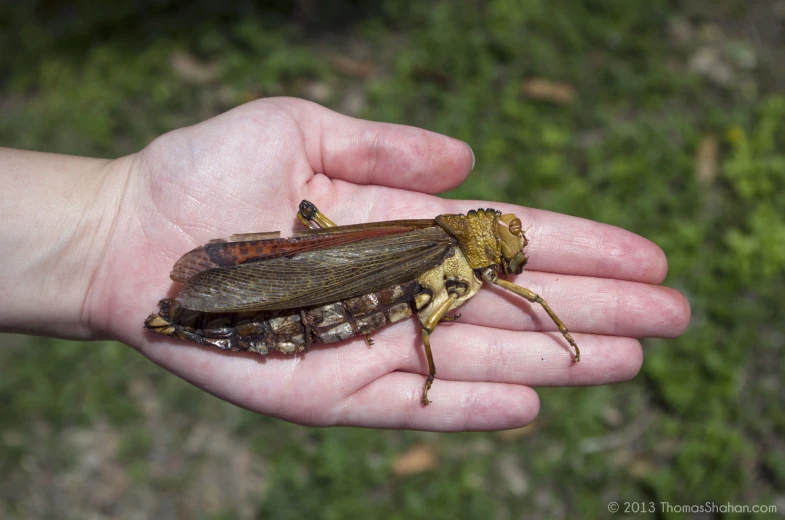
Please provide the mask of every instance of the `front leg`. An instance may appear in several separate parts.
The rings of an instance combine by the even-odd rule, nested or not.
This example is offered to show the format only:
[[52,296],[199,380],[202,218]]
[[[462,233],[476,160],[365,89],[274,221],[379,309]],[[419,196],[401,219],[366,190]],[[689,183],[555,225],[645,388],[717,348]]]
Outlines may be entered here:
[[482,272],[482,277],[486,280],[525,298],[529,301],[541,305],[546,312],[551,318],[570,345],[574,348],[575,352],[574,360],[576,363],[580,361],[580,351],[576,343],[570,334],[567,328],[550,307],[541,297],[529,289],[514,284],[505,280],[500,279],[492,269],[488,268]]

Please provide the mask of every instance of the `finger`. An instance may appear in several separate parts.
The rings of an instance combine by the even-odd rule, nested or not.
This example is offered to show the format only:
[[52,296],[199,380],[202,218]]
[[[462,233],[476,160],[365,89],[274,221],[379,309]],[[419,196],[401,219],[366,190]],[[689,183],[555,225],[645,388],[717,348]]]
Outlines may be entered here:
[[454,381],[437,381],[429,392],[430,404],[424,407],[421,403],[424,378],[416,374],[393,372],[373,381],[348,398],[341,407],[336,420],[336,424],[380,428],[392,428],[437,431],[489,431],[521,427],[533,421],[539,410],[539,398],[534,390],[522,386],[492,383],[470,383]]
[[467,177],[473,167],[474,157],[470,147],[464,142],[444,135],[414,127],[363,120],[343,115],[311,102],[286,98],[270,98],[268,102],[277,104],[292,112],[303,131],[308,161],[315,172],[324,174],[332,179],[341,179],[355,184],[388,186],[431,193],[437,193],[456,187]]
[[[525,251],[529,259],[526,270],[624,280],[653,284],[661,284],[667,273],[667,260],[662,250],[650,240],[618,227],[553,212],[494,202],[450,200],[382,187],[359,187],[344,183],[336,183],[328,200],[342,201],[333,211],[343,211],[337,218],[339,224],[411,218],[431,218],[444,213],[465,213],[472,209],[491,207],[504,213],[514,213],[522,220],[529,242]],[[352,200],[351,208],[346,208],[345,200]],[[320,185],[320,191],[324,192],[326,187]]]
[[521,218],[529,243],[525,251],[529,259],[527,266],[528,270],[616,279],[658,284],[664,280],[667,273],[667,260],[663,251],[653,242],[632,232],[613,226],[553,212],[506,204],[471,201],[445,201],[447,210],[452,213],[464,213],[470,209],[490,206],[505,213],[513,213]]
[[[437,380],[466,381],[481,381],[531,386],[581,386],[610,384],[629,380],[638,373],[642,364],[643,355],[640,343],[635,339],[610,336],[574,334],[574,338],[581,350],[581,362],[575,363],[569,346],[560,333],[542,333],[503,331],[480,326],[455,323],[437,327],[430,340],[435,364]],[[428,365],[422,352],[399,348],[400,362],[395,369],[424,375],[428,373]],[[389,348],[380,344],[378,348]]]
[[[685,297],[679,292],[671,288],[625,281],[524,271],[512,281],[518,285],[531,289],[545,300],[571,332],[575,332],[632,337],[677,337],[685,331],[690,322],[690,306]],[[459,309],[461,323],[476,324],[496,328],[523,331],[557,331],[557,326],[539,304],[531,303],[502,289],[486,284],[483,289],[466,304]]]

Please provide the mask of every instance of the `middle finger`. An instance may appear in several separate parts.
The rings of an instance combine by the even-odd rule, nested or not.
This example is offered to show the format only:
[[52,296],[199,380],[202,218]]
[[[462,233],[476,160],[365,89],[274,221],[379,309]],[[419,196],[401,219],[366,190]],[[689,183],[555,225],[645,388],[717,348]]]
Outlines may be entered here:
[[[513,279],[514,283],[532,290],[543,298],[571,332],[634,337],[674,337],[680,335],[687,327],[690,315],[689,304],[681,293],[671,288],[626,281],[536,272],[526,272]],[[539,304],[533,303],[500,288],[485,284],[479,293],[457,311],[461,315],[460,322],[517,331],[556,331],[557,327]]]

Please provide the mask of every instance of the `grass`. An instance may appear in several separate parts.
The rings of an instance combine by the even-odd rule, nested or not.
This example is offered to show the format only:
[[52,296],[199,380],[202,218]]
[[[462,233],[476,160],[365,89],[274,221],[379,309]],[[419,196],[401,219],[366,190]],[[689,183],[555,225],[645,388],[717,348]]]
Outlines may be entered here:
[[[284,94],[308,98],[357,116],[421,126],[467,140],[477,155],[477,168],[466,183],[446,196],[516,202],[618,225],[655,240],[668,254],[671,269],[666,284],[686,292],[694,309],[691,328],[678,340],[646,340],[644,370],[633,382],[610,387],[542,390],[543,410],[533,428],[504,434],[435,434],[296,427],[233,408],[164,373],[126,347],[113,343],[77,344],[57,340],[6,336],[0,355],[0,517],[126,517],[137,511],[149,516],[215,518],[370,518],[536,517],[606,516],[608,502],[775,504],[785,510],[785,417],[777,399],[783,394],[785,327],[785,95],[777,59],[782,42],[772,33],[750,31],[782,15],[738,1],[712,3],[640,2],[491,0],[466,7],[456,3],[387,2],[376,9],[338,2],[349,23],[308,10],[306,1],[275,8],[241,3],[236,11],[204,4],[184,12],[173,2],[150,2],[151,19],[136,10],[90,11],[91,1],[71,2],[60,13],[84,12],[82,25],[56,17],[42,4],[26,1],[5,41],[18,51],[2,58],[0,142],[6,146],[109,157],[136,151],[161,132],[195,122],[255,97]],[[553,101],[527,96],[525,86],[533,77],[572,86],[572,99]],[[418,445],[432,455],[424,471],[397,477],[393,468],[402,455]]]

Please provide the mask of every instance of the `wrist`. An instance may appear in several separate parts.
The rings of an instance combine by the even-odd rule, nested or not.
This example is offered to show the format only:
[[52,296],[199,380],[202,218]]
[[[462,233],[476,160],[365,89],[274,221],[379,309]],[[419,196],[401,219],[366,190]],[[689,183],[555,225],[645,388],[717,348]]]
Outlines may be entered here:
[[0,277],[0,330],[77,339],[91,339],[95,337],[86,308],[93,280],[107,249],[130,170],[130,158],[122,158],[115,161],[13,150],[0,149],[0,178],[6,192],[0,205],[0,217],[5,223],[0,235],[6,252]]

